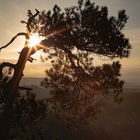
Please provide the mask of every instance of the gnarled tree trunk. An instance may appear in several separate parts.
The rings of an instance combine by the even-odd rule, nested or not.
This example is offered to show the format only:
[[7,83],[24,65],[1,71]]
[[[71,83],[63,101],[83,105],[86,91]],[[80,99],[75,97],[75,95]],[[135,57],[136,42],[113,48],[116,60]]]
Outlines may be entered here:
[[8,137],[10,136],[8,136],[10,128],[10,120],[12,116],[12,107],[15,97],[16,99],[16,95],[19,85],[19,83],[23,75],[23,71],[25,67],[26,62],[30,56],[31,54],[30,48],[24,47],[26,48],[23,48],[21,52],[18,60],[17,63],[14,68],[14,74],[10,81],[8,83],[3,92],[5,93],[3,94],[8,94],[8,96],[7,100],[5,104],[4,110],[1,116],[0,121],[0,140],[7,140],[9,139]]

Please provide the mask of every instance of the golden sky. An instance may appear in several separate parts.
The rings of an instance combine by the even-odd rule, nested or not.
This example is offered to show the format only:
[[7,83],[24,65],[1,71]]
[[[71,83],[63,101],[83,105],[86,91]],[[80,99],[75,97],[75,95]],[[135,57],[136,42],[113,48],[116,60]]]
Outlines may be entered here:
[[[131,83],[138,84],[140,83],[140,29],[140,20],[139,16],[140,10],[139,11],[140,1],[138,0],[94,0],[95,3],[100,5],[101,6],[108,6],[110,15],[116,15],[119,9],[126,9],[127,14],[129,18],[128,22],[124,31],[125,35],[130,39],[130,43],[132,44],[132,48],[130,57],[127,59],[123,59],[121,60],[122,68],[122,78]],[[54,4],[58,4],[62,8],[71,6],[75,4],[77,0],[0,0],[0,46],[2,46],[6,44],[16,33],[23,31],[25,31],[25,29],[24,25],[19,22],[22,20],[26,20],[27,11],[28,9],[33,10],[36,8],[39,10],[47,10],[52,9],[52,8]],[[24,44],[24,38],[20,37],[6,49],[1,51],[0,56],[0,63],[3,61],[7,61],[16,62],[17,59],[19,54],[17,53],[20,51]],[[44,72],[46,68],[50,65],[47,63],[42,63],[39,59],[39,57],[35,56],[39,60],[32,63],[28,63],[24,72],[25,76],[36,77],[43,77],[45,73]]]

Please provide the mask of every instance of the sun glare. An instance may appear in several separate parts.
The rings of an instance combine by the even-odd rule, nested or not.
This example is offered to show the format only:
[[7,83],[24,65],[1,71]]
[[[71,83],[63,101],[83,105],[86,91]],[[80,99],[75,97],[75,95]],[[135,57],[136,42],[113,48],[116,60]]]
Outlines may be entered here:
[[35,33],[31,35],[29,41],[29,47],[34,47],[38,44],[40,43],[41,39],[41,38],[38,33]]

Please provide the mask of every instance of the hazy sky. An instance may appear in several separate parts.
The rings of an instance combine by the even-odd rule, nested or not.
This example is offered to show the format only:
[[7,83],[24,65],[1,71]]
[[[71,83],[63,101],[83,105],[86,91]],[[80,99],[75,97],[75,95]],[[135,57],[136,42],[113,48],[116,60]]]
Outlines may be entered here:
[[[127,14],[129,18],[128,22],[124,31],[126,36],[130,39],[130,43],[132,44],[132,48],[130,57],[127,59],[123,59],[121,60],[122,68],[122,78],[126,80],[131,83],[138,84],[140,83],[140,30],[140,0],[94,0],[95,3],[101,6],[108,6],[110,15],[116,15],[119,9],[126,9]],[[74,5],[78,1],[74,0],[0,0],[0,46],[5,45],[11,38],[13,36],[17,33],[22,31],[26,31],[24,25],[20,23],[20,20],[24,20],[27,19],[26,14],[27,16],[27,11],[28,9],[33,10],[36,8],[39,10],[47,10],[52,9],[52,8],[54,4],[58,4],[61,8],[68,7]],[[7,49],[3,50],[0,54],[0,63],[4,60],[9,61],[15,61],[18,57],[18,51],[22,48],[24,43],[24,39],[23,38],[19,38],[10,46]],[[40,77],[44,76],[44,70],[47,69],[48,63],[42,63],[38,60],[32,64],[27,64],[25,71],[25,76],[31,76]]]

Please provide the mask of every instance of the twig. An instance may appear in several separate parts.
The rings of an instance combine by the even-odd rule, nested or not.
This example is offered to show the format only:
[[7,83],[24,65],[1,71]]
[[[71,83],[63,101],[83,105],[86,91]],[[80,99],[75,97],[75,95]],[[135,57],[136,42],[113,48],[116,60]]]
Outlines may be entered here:
[[35,17],[39,14],[39,11],[36,9],[35,8],[36,12],[33,16],[28,19],[27,25],[27,29],[29,33],[31,32],[30,25],[30,24]]
[[24,87],[20,86],[19,89],[22,90],[27,90],[31,91],[32,89],[33,88]]

